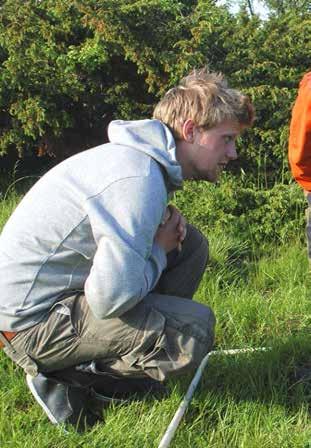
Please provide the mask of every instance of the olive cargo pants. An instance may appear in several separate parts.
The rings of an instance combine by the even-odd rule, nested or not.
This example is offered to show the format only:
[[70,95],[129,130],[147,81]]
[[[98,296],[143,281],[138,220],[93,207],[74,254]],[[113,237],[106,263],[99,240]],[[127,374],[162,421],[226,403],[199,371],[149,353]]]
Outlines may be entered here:
[[19,332],[4,349],[7,354],[29,374],[35,375],[39,372],[48,372],[57,371],[83,363],[95,360],[98,369],[116,376],[141,377],[147,376],[162,381],[171,375],[182,373],[196,367],[204,356],[211,350],[213,343],[215,319],[210,308],[191,300],[198,286],[206,266],[208,255],[208,243],[202,234],[192,226],[187,225],[187,233],[181,252],[173,251],[168,255],[168,264],[155,289],[133,308],[118,318],[102,320],[95,318],[88,306],[85,296],[81,293],[69,296],[54,305],[44,320],[38,324],[26,330]]

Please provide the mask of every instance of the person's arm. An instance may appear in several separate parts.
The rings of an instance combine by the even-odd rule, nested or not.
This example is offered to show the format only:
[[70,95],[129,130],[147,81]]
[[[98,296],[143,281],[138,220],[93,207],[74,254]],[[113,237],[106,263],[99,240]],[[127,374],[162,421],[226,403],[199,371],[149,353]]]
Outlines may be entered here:
[[92,312],[99,318],[107,318],[119,316],[134,306],[154,288],[163,270],[166,266],[166,255],[165,250],[155,239],[155,235],[163,217],[166,206],[167,195],[165,187],[160,177],[151,179],[147,176],[127,178],[117,181],[101,194],[88,200],[87,209],[97,247],[91,270],[85,284],[85,295]]
[[290,126],[289,147],[289,161],[292,173],[296,181],[307,191],[311,191],[311,71],[305,75],[300,83],[298,94],[293,108]]

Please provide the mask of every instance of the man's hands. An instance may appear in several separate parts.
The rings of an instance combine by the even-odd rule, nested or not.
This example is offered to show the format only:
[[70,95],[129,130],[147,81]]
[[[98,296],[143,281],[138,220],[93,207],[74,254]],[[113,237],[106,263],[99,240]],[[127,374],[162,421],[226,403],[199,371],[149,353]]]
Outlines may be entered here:
[[186,236],[186,220],[174,206],[170,205],[166,208],[166,213],[163,221],[159,227],[155,235],[155,239],[157,242],[165,251],[167,253],[177,248],[181,252],[181,245]]

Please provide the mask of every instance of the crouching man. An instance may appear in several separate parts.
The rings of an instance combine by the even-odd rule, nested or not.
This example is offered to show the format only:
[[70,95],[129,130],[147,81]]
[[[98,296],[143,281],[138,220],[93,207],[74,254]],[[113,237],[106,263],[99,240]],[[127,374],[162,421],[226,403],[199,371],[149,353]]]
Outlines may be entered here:
[[252,124],[254,113],[249,99],[237,90],[230,89],[221,75],[212,74],[203,69],[193,71],[177,86],[166,93],[155,109],[153,119],[137,121],[113,121],[109,127],[109,143],[80,153],[59,164],[42,177],[25,196],[8,221],[0,237],[0,338],[5,353],[26,372],[28,387],[53,423],[93,424],[98,418],[97,412],[110,398],[123,399],[133,394],[162,393],[164,379],[195,369],[213,345],[215,317],[209,307],[191,300],[201,280],[208,258],[208,243],[204,236],[186,221],[179,211],[168,203],[171,193],[181,188],[185,179],[216,182],[227,163],[237,157],[235,141],[243,129]]

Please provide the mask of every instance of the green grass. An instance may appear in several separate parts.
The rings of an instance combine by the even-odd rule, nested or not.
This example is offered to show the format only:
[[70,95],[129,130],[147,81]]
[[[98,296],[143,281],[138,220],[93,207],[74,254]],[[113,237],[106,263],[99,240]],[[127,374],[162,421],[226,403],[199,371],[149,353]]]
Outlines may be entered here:
[[[296,240],[268,242],[258,245],[240,235],[216,229],[209,231],[210,252],[210,263],[195,299],[212,306],[217,317],[216,348],[271,347],[270,351],[211,358],[193,399],[171,445],[172,448],[196,447],[201,448],[311,448],[311,377],[301,375],[311,371],[311,312],[310,299],[311,275],[308,270],[305,247],[299,235]],[[50,424],[38,405],[34,401],[26,386],[23,372],[18,368],[1,351],[0,361],[0,448],[23,448],[27,446],[44,448],[87,447],[91,448],[118,447],[130,448],[157,447],[191,380],[191,375],[170,381],[170,396],[162,401],[137,402],[109,409],[105,412],[103,422],[89,432],[79,436],[72,428],[66,433]],[[2,226],[20,197],[12,193],[0,206],[0,225]]]

